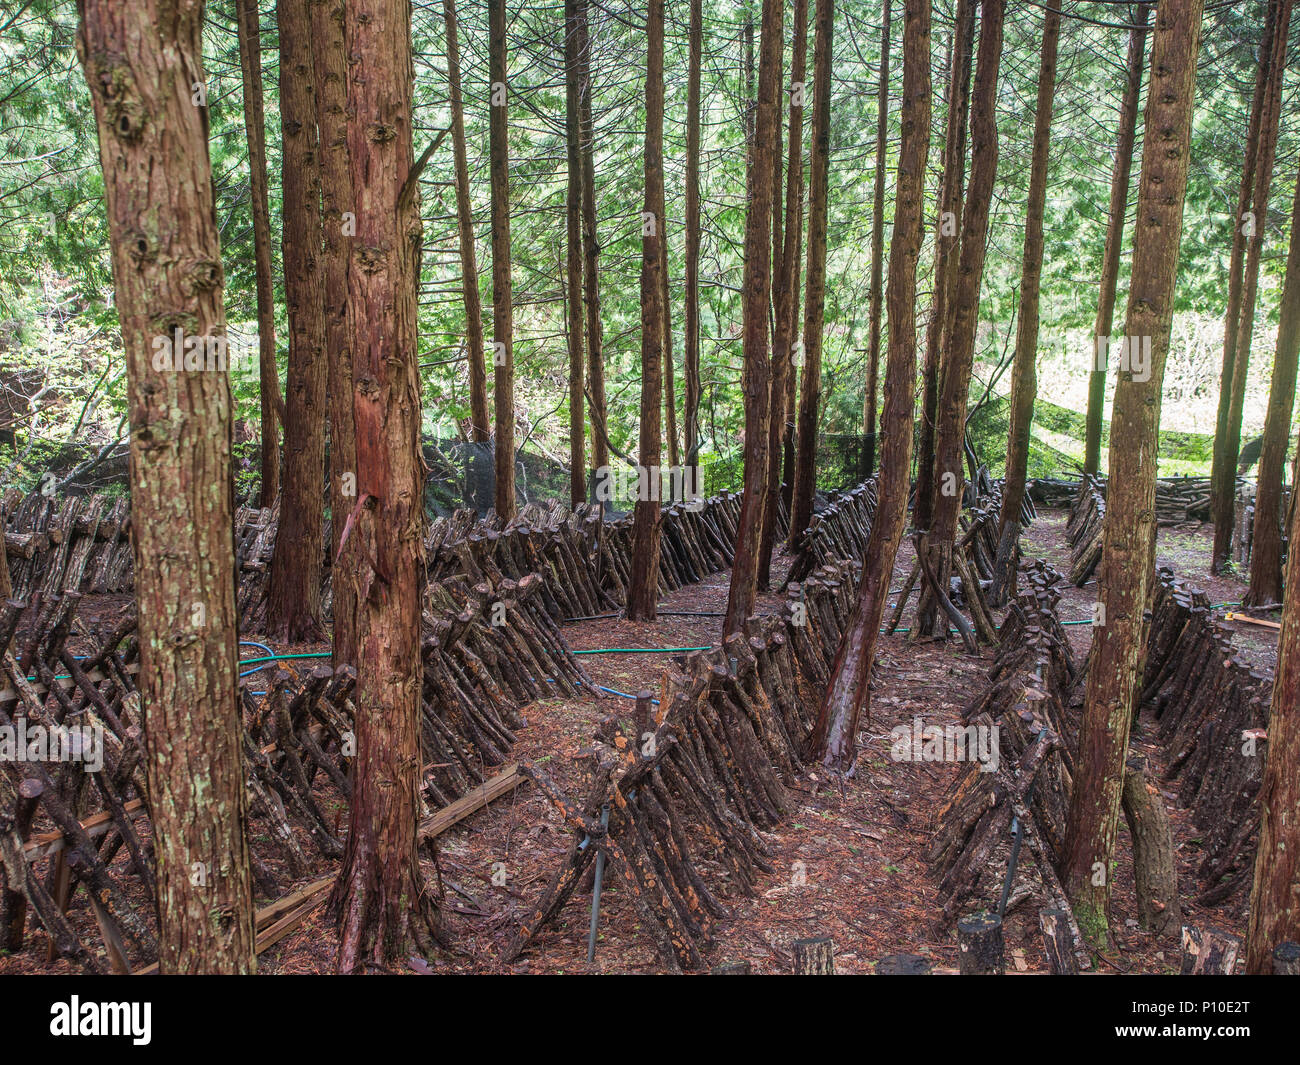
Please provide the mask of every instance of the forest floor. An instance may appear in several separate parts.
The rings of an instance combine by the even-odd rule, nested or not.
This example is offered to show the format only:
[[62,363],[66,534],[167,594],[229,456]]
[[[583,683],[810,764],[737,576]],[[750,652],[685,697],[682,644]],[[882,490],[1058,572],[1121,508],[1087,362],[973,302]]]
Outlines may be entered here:
[[[747,961],[755,973],[789,973],[795,939],[825,935],[833,938],[837,972],[868,974],[884,955],[904,953],[928,956],[939,971],[956,971],[955,933],[935,925],[941,905],[921,854],[935,827],[934,814],[964,767],[949,762],[897,762],[888,757],[892,727],[957,723],[962,708],[981,688],[994,653],[964,654],[958,642],[919,642],[902,632],[880,638],[870,720],[859,735],[859,766],[847,782],[807,766],[790,789],[795,808],[767,837],[775,871],[762,878],[755,897],[721,893],[734,915],[722,923],[708,963]],[[591,890],[580,888],[555,922],[541,930],[519,960],[505,965],[497,959],[565,856],[572,837],[545,796],[526,783],[439,837],[437,863],[424,861],[457,950],[431,961],[434,972],[579,973],[654,973],[665,969],[617,877],[606,880],[595,964],[585,962]],[[730,572],[721,572],[663,598],[659,608],[719,616],[665,616],[650,624],[612,618],[566,624],[564,633],[575,652],[625,648],[699,648],[719,640]],[[587,696],[539,701],[527,706],[512,758],[542,764],[564,792],[579,793],[583,779],[575,755],[590,744],[602,718],[630,716],[630,698]],[[1177,969],[1178,944],[1160,943],[1137,927],[1130,841],[1122,819],[1112,915],[1113,948],[1099,956],[1099,972],[1159,973]],[[1210,525],[1160,529],[1157,564],[1168,565],[1219,604],[1239,601],[1245,586],[1233,577],[1209,577]],[[298,930],[258,958],[262,973],[331,972],[337,941],[323,908],[316,908]],[[1185,921],[1244,933],[1244,896],[1206,911],[1190,902],[1199,849],[1198,830],[1165,789],[1178,853]],[[582,655],[583,664],[596,683],[628,694],[660,688],[664,669],[680,651]],[[1027,903],[1007,913],[1006,938],[1009,972],[1045,972],[1035,905]],[[1044,511],[1022,539],[1024,557],[1043,557],[1064,570],[1068,561],[1064,511]],[[43,933],[35,932],[22,956],[0,959],[0,972],[76,971],[65,959],[46,964]],[[1241,624],[1234,639],[1250,662],[1271,669],[1277,648],[1274,631]],[[1090,620],[1097,588],[1066,589],[1057,612],[1063,622]],[[1162,751],[1137,730],[1133,750],[1147,756],[1158,779],[1163,769]],[[1066,625],[1078,664],[1087,656],[1090,625]],[[912,546],[905,541],[896,564],[894,585],[897,589],[913,564]],[[93,921],[79,892],[70,915],[75,924]],[[776,610],[783,599],[761,595],[756,611]],[[110,617],[122,604],[106,601],[94,607]],[[789,559],[779,558],[774,578],[782,577]],[[713,869],[709,882],[723,882],[725,870]],[[324,860],[314,875],[330,872]]]

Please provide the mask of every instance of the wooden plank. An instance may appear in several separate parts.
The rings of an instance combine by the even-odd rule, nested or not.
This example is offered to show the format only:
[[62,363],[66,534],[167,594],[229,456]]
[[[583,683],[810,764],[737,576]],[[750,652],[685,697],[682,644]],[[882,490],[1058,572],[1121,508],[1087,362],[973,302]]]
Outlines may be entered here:
[[[19,701],[20,695],[16,688],[8,687],[0,689],[0,706]],[[88,679],[95,684],[108,680],[115,679],[99,670],[95,670],[88,674]],[[48,691],[47,686],[42,683],[29,680],[28,685],[37,695],[45,695]],[[74,687],[76,683],[69,677],[61,677],[56,681],[60,687],[66,689]],[[126,666],[126,672],[130,674],[138,674],[140,668],[138,663],[131,663]]]
[[419,839],[436,837],[476,811],[485,807],[497,798],[511,791],[527,778],[519,773],[517,763],[511,763],[500,772],[456,801],[440,810],[422,822],[419,828]]

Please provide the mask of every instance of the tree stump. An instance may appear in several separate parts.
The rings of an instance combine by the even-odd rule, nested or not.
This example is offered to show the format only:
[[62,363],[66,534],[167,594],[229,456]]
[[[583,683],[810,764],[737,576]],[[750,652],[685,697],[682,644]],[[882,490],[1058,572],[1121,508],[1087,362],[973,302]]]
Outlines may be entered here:
[[902,954],[883,956],[877,963],[874,970],[875,975],[930,975],[932,964],[930,959],[918,955]]
[[794,959],[794,975],[834,975],[833,943],[831,937],[819,937],[797,940],[793,943]]
[[1039,919],[1049,970],[1052,975],[1077,975],[1079,971],[1074,949],[1068,916],[1064,910],[1053,908],[1045,908],[1039,911]]
[[1183,925],[1182,934],[1183,956],[1179,975],[1228,975],[1232,973],[1242,946],[1242,938],[1217,929],[1201,929]]
[[959,971],[961,975],[1004,975],[1005,969],[1003,934],[1001,918],[994,914],[977,912],[960,919],[957,925],[959,948]]
[[1272,952],[1273,967],[1272,971],[1274,975],[1300,975],[1300,943],[1288,941],[1277,945]]

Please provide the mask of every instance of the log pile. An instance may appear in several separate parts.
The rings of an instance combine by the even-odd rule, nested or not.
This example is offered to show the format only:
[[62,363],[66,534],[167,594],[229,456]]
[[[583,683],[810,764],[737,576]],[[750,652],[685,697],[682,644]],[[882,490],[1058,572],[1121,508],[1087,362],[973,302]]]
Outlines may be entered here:
[[128,504],[125,499],[98,495],[60,499],[35,491],[25,495],[11,487],[0,501],[0,519],[14,596],[28,601],[55,596],[66,590],[99,593],[129,592],[132,586]]
[[1083,587],[1091,578],[1101,561],[1105,520],[1105,497],[1102,484],[1096,478],[1086,477],[1081,482],[1071,508],[1067,524],[1067,538],[1071,553],[1069,578],[1076,587]]
[[[1209,507],[1210,481],[1209,477],[1175,476],[1158,478],[1156,482],[1156,515],[1159,525],[1173,525],[1210,520]],[[1065,509],[1073,505],[1087,481],[1094,480],[1103,500],[1107,491],[1105,477],[1090,477],[1078,480],[1042,478],[1029,482],[1028,493],[1036,503],[1048,508]],[[1239,480],[1239,486],[1246,483]]]
[[1179,804],[1191,810],[1194,823],[1203,833],[1203,856],[1197,871],[1201,886],[1196,902],[1214,906],[1249,888],[1259,822],[1258,793],[1267,752],[1266,731],[1273,678],[1254,669],[1234,651],[1230,633],[1215,620],[1205,595],[1175,578],[1170,569],[1160,569],[1148,641],[1142,700],[1155,717],[1156,736],[1166,751],[1166,779],[1176,781]]
[[835,493],[828,505],[813,517],[800,542],[799,547],[786,582],[801,581],[818,567],[841,560],[864,558],[877,503],[877,483],[874,477],[849,490]]
[[[1061,574],[1038,560],[1024,569],[1021,589],[1001,627],[998,651],[986,688],[962,711],[963,727],[991,729],[999,748],[996,769],[972,761],[952,786],[936,816],[936,830],[924,853],[944,904],[938,926],[944,930],[976,901],[996,909],[1013,853],[1020,855],[1005,907],[1009,910],[1031,899],[1065,913],[1075,954],[1084,968],[1088,963],[1069,904],[1055,871],[1064,843],[1076,727],[1069,710],[1077,675],[1069,645],[1056,614]],[[968,758],[977,733],[967,731],[966,738]],[[1017,840],[1029,851],[1026,859]]]
[[[1249,567],[1252,554],[1257,485],[1245,485],[1239,482],[1234,500],[1234,511],[1230,555],[1231,559],[1243,570]],[[1291,486],[1283,485],[1278,513],[1284,518],[1289,511],[1291,492]],[[1283,519],[1279,524],[1283,559],[1285,560],[1289,537],[1286,523]]]

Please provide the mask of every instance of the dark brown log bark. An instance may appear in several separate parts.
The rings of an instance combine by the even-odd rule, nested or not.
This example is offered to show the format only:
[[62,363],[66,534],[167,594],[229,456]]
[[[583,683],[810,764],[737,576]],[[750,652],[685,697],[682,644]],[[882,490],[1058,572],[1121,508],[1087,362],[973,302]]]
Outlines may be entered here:
[[569,363],[570,502],[576,507],[586,500],[585,420],[584,401],[584,324],[582,290],[581,165],[580,96],[581,90],[578,52],[582,35],[579,25],[579,0],[565,0],[564,54],[566,89],[565,113],[567,174],[566,210],[566,334]]
[[806,298],[804,310],[802,376],[800,387],[793,491],[788,541],[791,548],[797,548],[812,517],[815,490],[818,413],[821,390],[821,360],[824,318],[831,77],[834,7],[833,0],[819,0],[815,7],[813,112],[810,138],[810,158]]
[[507,80],[505,0],[489,0],[489,63],[490,121],[489,140],[493,261],[493,327],[495,474],[495,510],[500,521],[508,522],[516,515],[514,434],[515,430],[512,289],[509,194],[509,155],[507,113],[508,87]]
[[663,126],[664,0],[650,0],[647,18],[646,99],[646,129],[644,145],[644,201],[642,217],[641,312],[641,402],[638,459],[640,478],[634,513],[634,549],[626,605],[626,616],[632,620],[652,620],[656,617],[662,512],[660,492],[662,370],[664,325],[662,272],[663,258],[658,244],[662,240],[664,207]]
[[454,0],[443,0],[443,14],[446,32],[449,98],[456,187],[458,241],[462,268],[462,288],[466,321],[466,349],[469,377],[471,420],[470,440],[484,444],[491,439],[491,417],[488,410],[487,389],[478,266],[470,194],[457,20]]
[[[935,455],[932,473],[932,518],[924,546],[940,586],[948,580],[951,553],[955,542],[963,495],[965,423],[978,320],[979,299],[986,249],[987,230],[998,157],[996,114],[997,81],[1002,48],[1005,0],[981,0],[980,39],[971,106],[972,165],[967,195],[962,214],[961,241],[951,301],[951,322],[941,366],[935,422]],[[915,628],[919,635],[948,635],[936,595],[924,596]]]
[[871,252],[871,277],[869,293],[869,334],[867,371],[864,391],[863,416],[865,458],[863,464],[865,476],[870,476],[876,469],[877,400],[881,328],[881,315],[883,280],[884,221],[885,182],[889,100],[889,70],[891,5],[890,0],[885,0],[883,14],[881,60],[878,80],[876,153]]
[[684,460],[687,466],[698,467],[698,450],[701,443],[699,409],[701,395],[700,372],[699,254],[700,250],[700,195],[701,73],[703,24],[701,0],[690,0],[688,47],[687,113],[686,120],[684,292]]
[[954,28],[949,53],[949,81],[943,169],[939,196],[939,215],[936,226],[933,289],[924,363],[913,528],[927,532],[932,525],[934,488],[933,481],[935,430],[940,368],[948,336],[960,240],[965,157],[975,18],[975,0],[958,0],[954,12]]
[[792,42],[791,94],[784,232],[779,274],[773,270],[774,301],[775,305],[768,443],[768,495],[764,518],[757,583],[760,590],[768,588],[780,501],[783,442],[789,430],[789,396],[795,373],[792,357],[792,343],[796,329],[798,280],[802,246],[802,192],[803,180],[802,119],[804,107],[806,65],[808,0],[795,0]]
[[278,0],[277,13],[280,53],[279,96],[283,145],[282,164],[283,219],[282,254],[289,339],[284,446],[284,479],[278,528],[271,568],[266,627],[272,639],[288,643],[311,642],[322,638],[321,597],[323,556],[324,484],[327,369],[321,256],[322,237],[320,199],[319,139],[312,51],[311,17],[308,0]]
[[1016,346],[1013,363],[1005,473],[998,537],[998,552],[992,594],[994,605],[1003,605],[1014,587],[1017,563],[1015,543],[1018,536],[1025,489],[1030,432],[1037,386],[1036,367],[1038,349],[1040,288],[1044,253],[1043,226],[1058,45],[1061,19],[1060,11],[1049,7],[1045,12],[1037,88],[1033,145],[1026,211],[1025,241],[1022,261]]
[[1150,339],[1150,365],[1136,374],[1136,359],[1119,368],[1112,418],[1108,492],[1100,589],[1100,624],[1095,626],[1061,876],[1084,934],[1096,941],[1107,929],[1110,878],[1127,746],[1143,655],[1143,612],[1147,605],[1155,531],[1154,496],[1161,389],[1171,333],[1174,291],[1188,171],[1194,81],[1201,28],[1202,0],[1160,0],[1154,21],[1150,87],[1144,125],[1151,133],[1144,142],[1125,337]]
[[[1145,3],[1135,7],[1127,54],[1125,87],[1122,95],[1099,290],[1098,307],[1093,335],[1098,344],[1111,335],[1121,252],[1128,201],[1140,91],[1145,69],[1145,48],[1150,9]],[[1097,368],[1095,360],[1089,376],[1088,406],[1086,413],[1084,472],[1095,476],[1099,468],[1107,368]]]
[[1289,249],[1280,307],[1273,373],[1259,465],[1251,546],[1250,585],[1245,600],[1248,605],[1260,606],[1283,602],[1281,528],[1285,516],[1281,513],[1281,494],[1297,377],[1297,361],[1300,356],[1300,181],[1298,177],[1293,205]]
[[255,285],[259,344],[260,434],[260,506],[272,506],[279,489],[279,431],[282,419],[283,399],[280,392],[275,339],[275,318],[262,73],[260,50],[260,20],[257,0],[236,0],[237,33],[241,64],[245,128],[248,144],[251,207],[254,238]]
[[322,265],[325,336],[328,364],[329,470],[331,525],[332,660],[336,666],[356,663],[356,609],[355,562],[340,559],[340,551],[347,551],[342,538],[348,516],[356,504],[356,446],[353,416],[351,334],[348,318],[348,274],[355,220],[346,130],[346,68],[341,7],[326,3],[311,4],[313,67],[320,137],[320,163],[322,206]]
[[1300,906],[1295,887],[1300,880],[1300,822],[1295,811],[1300,810],[1300,776],[1294,768],[1300,763],[1300,548],[1300,508],[1295,508],[1290,529],[1290,544],[1286,576],[1286,596],[1268,722],[1267,760],[1259,798],[1261,817],[1248,924],[1246,972],[1267,974],[1273,949],[1285,940],[1300,940]]
[[359,563],[358,651],[355,709],[356,755],[352,765],[352,799],[345,853],[330,905],[341,932],[336,966],[341,973],[386,966],[428,946],[437,924],[432,902],[422,883],[417,851],[421,774],[420,730],[423,671],[420,653],[420,616],[423,575],[423,465],[420,446],[421,411],[417,343],[419,254],[421,239],[418,185],[406,186],[413,166],[410,8],[406,0],[372,0],[367,6],[345,5],[344,24],[350,62],[347,71],[347,132],[357,219],[355,267],[349,274],[359,503],[349,535],[357,541],[352,557]]
[[228,377],[217,360],[189,370],[166,364],[164,341],[185,337],[225,342],[220,249],[207,144],[207,108],[194,103],[195,84],[202,86],[202,3],[126,4],[81,0],[78,48],[94,106],[104,180],[116,297],[125,351],[131,431],[132,530],[141,668],[137,680],[144,710],[148,786],[157,871],[160,971],[246,973],[255,969],[252,884],[246,837],[247,817],[236,687],[236,624],[231,465],[232,406]]
[[831,766],[848,769],[856,759],[856,734],[863,709],[870,715],[870,675],[896,556],[905,524],[912,451],[916,362],[915,294],[917,261],[921,247],[925,168],[931,133],[930,92],[930,5],[928,0],[906,0],[904,7],[902,128],[887,298],[889,325],[884,395],[882,448],[877,510],[873,520],[853,617],[836,651],[829,684],[808,744],[809,755]]
[[1291,0],[1269,0],[1266,17],[1238,211],[1233,220],[1234,242],[1230,263],[1228,307],[1225,319],[1225,343],[1211,477],[1211,518],[1215,526],[1210,573],[1221,573],[1229,558],[1245,386],[1253,328],[1260,254],[1266,229],[1267,210],[1276,145]]
[[586,316],[586,345],[588,360],[588,401],[592,426],[592,465],[595,470],[607,467],[610,459],[607,432],[607,419],[604,377],[602,324],[600,310],[598,265],[600,247],[597,239],[594,167],[594,132],[591,101],[592,89],[590,61],[593,42],[590,35],[587,0],[581,0],[579,11],[580,108],[582,131],[582,203],[584,266],[583,281]]
[[1123,781],[1122,806],[1132,842],[1137,904],[1141,926],[1163,940],[1177,937],[1182,924],[1178,887],[1177,860],[1169,818],[1157,783],[1152,777],[1142,758],[1131,759]]
[[762,533],[768,494],[769,417],[771,406],[771,366],[769,360],[769,320],[772,278],[770,269],[773,178],[772,152],[780,122],[780,76],[784,13],[782,0],[763,0],[755,142],[751,156],[750,189],[746,226],[742,328],[744,365],[742,383],[745,411],[744,486],[724,625],[723,636],[743,630],[753,610],[756,595]]

